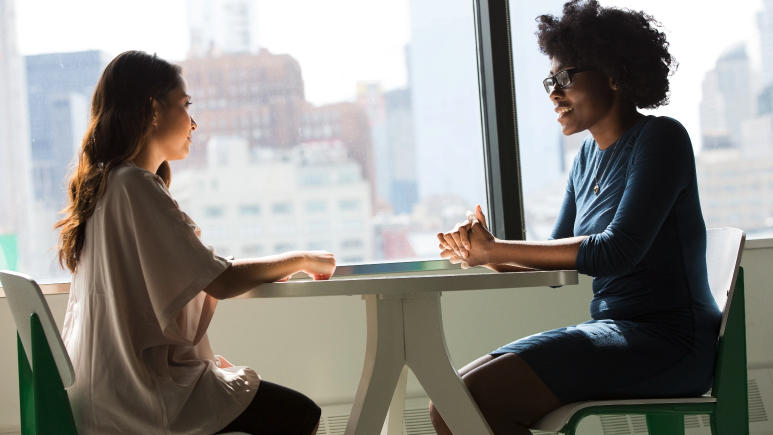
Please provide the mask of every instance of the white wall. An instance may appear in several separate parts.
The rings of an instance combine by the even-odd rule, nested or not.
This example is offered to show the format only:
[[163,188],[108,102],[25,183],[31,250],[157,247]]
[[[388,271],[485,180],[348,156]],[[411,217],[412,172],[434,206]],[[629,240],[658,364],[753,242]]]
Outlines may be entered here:
[[[215,352],[222,354],[234,363],[252,366],[264,379],[300,390],[322,405],[351,403],[358,383],[365,350],[365,304],[358,296],[334,297],[224,301],[219,304],[210,329],[210,338]],[[542,288],[445,293],[442,298],[444,322],[448,347],[457,368],[505,343],[539,331],[581,322],[589,318],[590,279],[582,275],[580,285],[556,289]],[[768,248],[746,250],[742,264],[746,271],[746,292],[748,359],[750,368],[773,367],[773,345],[769,338],[773,330],[773,293],[768,285],[773,281],[773,246]],[[5,299],[0,298],[0,364],[4,369],[0,373],[0,433],[18,431],[18,396],[15,328]],[[60,329],[66,307],[67,295],[56,295],[47,298]],[[410,379],[407,397],[420,397],[426,395],[414,379]]]

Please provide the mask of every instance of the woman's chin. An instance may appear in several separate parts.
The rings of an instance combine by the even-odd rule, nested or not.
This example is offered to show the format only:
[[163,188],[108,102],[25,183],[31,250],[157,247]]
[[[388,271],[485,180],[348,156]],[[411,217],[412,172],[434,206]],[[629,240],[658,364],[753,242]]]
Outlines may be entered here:
[[186,145],[177,153],[172,158],[168,159],[174,161],[179,160],[183,160],[188,157],[190,153],[190,149],[191,141],[187,141]]
[[561,130],[563,135],[568,136],[579,132],[583,130],[581,130],[571,123],[566,122],[568,123],[561,123]]

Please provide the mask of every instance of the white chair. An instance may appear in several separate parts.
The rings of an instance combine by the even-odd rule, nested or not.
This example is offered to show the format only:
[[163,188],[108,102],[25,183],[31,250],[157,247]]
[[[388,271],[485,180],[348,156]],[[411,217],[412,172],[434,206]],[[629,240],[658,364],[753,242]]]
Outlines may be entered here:
[[611,414],[646,414],[649,435],[676,435],[685,433],[684,415],[710,415],[711,427],[713,435],[749,435],[748,410],[743,273],[740,263],[745,241],[745,233],[739,229],[729,228],[707,230],[707,263],[710,289],[718,306],[723,309],[713,387],[711,393],[700,397],[660,399],[588,401],[566,404],[547,414],[531,426],[531,429],[549,432],[558,432],[573,435],[579,422],[588,415]]
[[[0,271],[0,278],[17,330],[20,389],[20,407],[22,434],[43,434],[78,435],[65,388],[71,386],[75,379],[73,367],[47,303],[40,288],[32,278],[26,275],[9,271]],[[228,435],[244,434],[241,432],[232,432]]]

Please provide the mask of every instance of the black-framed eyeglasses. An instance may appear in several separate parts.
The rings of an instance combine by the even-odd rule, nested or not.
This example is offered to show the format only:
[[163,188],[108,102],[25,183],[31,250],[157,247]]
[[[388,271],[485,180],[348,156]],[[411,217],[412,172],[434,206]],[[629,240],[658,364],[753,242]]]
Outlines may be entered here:
[[560,89],[569,86],[572,82],[572,76],[577,73],[592,70],[595,68],[571,68],[564,70],[558,72],[554,75],[543,80],[543,84],[547,93],[551,93],[555,89]]

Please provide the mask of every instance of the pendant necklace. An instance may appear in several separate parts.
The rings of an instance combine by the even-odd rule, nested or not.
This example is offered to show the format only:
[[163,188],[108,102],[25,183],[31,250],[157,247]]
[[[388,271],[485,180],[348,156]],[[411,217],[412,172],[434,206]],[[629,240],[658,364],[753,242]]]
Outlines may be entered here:
[[599,177],[598,172],[601,163],[602,158],[599,162],[597,166],[596,175],[594,176],[595,184],[593,190],[595,195],[598,195],[600,191],[599,179],[602,179],[616,151],[617,146],[619,141],[625,133],[630,127],[634,123],[631,123],[618,138],[615,142],[612,153],[609,159],[606,163],[603,171]]

